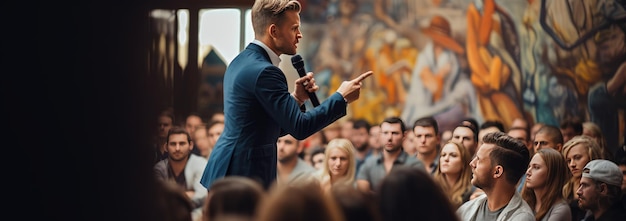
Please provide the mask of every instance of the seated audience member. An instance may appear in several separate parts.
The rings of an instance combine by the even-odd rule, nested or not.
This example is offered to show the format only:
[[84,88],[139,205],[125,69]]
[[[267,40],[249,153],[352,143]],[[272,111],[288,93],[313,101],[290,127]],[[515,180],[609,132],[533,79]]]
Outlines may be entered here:
[[523,143],[501,132],[493,132],[484,136],[482,145],[469,165],[472,169],[473,174],[471,183],[484,191],[484,194],[461,205],[456,211],[461,220],[495,220],[510,220],[535,221],[533,211],[516,190],[516,185],[528,166],[529,160],[528,150]]
[[416,157],[417,155],[416,135],[415,135],[413,131],[409,129],[410,130],[405,131],[406,138],[404,140],[402,145],[403,149],[409,156]]
[[530,139],[529,139],[531,142],[534,141],[536,133],[537,133],[539,129],[540,129],[547,124],[545,124],[540,122],[536,122],[530,129]]
[[454,212],[454,208],[441,188],[433,179],[430,174],[422,169],[403,166],[393,169],[382,181],[379,191],[376,193],[378,197],[380,209],[383,220],[388,221],[408,221],[412,220],[435,221],[454,221],[459,220]]
[[425,117],[419,119],[415,121],[412,131],[408,131],[415,136],[414,140],[414,144],[417,152],[416,156],[424,165],[426,170],[433,176],[436,171],[439,163],[440,149],[440,143],[439,128],[438,123],[435,118],[429,117]]
[[162,160],[167,159],[167,152],[165,144],[166,142],[168,131],[173,127],[174,123],[174,117],[173,110],[163,110],[157,118],[157,123],[156,134],[153,138],[153,142],[152,146],[155,152],[155,157],[154,155],[155,161],[153,162],[157,163]]
[[337,186],[333,188],[330,193],[336,202],[343,213],[345,221],[383,221],[380,215],[376,199],[373,193],[368,193],[360,191],[350,186],[344,186]]
[[374,151],[370,148],[369,141],[369,132],[371,125],[366,120],[362,119],[351,120],[352,129],[351,132],[346,132],[350,137],[342,137],[350,140],[355,149],[356,163],[356,172],[358,173],[360,168],[368,157],[372,155]]
[[360,190],[365,192],[376,191],[383,179],[393,168],[404,165],[412,167],[417,167],[424,169],[423,163],[415,157],[412,157],[402,150],[402,144],[405,137],[404,132],[406,129],[404,122],[398,117],[390,117],[385,119],[384,119],[380,126],[381,128],[381,133],[380,137],[383,145],[383,154],[380,156],[367,158],[362,167],[358,172],[357,177],[357,188]]
[[577,195],[579,196],[578,203],[581,208],[588,211],[583,221],[611,221],[626,220],[626,209],[621,201],[622,194],[621,187],[623,180],[623,175],[618,166],[614,163],[608,160],[599,159],[590,161],[583,170],[579,188],[577,190]]
[[478,146],[482,145],[481,144],[482,138],[485,134],[498,131],[503,132],[505,132],[504,127],[504,126],[500,121],[494,120],[488,120],[490,121],[485,121],[480,127],[478,131]]
[[176,221],[192,221],[192,212],[194,209],[194,207],[188,196],[186,194],[181,188],[174,183],[170,182],[156,182],[158,194],[156,200],[157,209],[158,210],[154,211],[161,220]]
[[311,180],[311,176],[315,171],[315,169],[298,156],[303,150],[303,146],[299,145],[300,141],[291,135],[287,134],[278,138],[277,143],[277,176],[276,181],[278,185],[289,184],[293,184],[303,182],[307,182]]
[[257,217],[254,221],[294,221],[298,220],[311,221],[344,221],[342,212],[338,205],[329,194],[325,194],[317,182],[308,182],[301,185],[274,185],[270,190],[268,197],[262,201],[260,205],[257,209]]
[[343,138],[337,138],[330,141],[327,146],[325,152],[322,170],[316,171],[316,176],[319,180],[322,188],[326,193],[336,186],[347,186],[355,188],[355,180],[356,166],[355,151],[350,140]]
[[477,150],[478,146],[478,137],[477,128],[473,127],[473,125],[466,123],[459,125],[455,128],[453,129],[451,141],[458,142],[456,143],[461,143],[464,147],[468,149],[470,153],[474,156]]
[[464,203],[470,200],[470,197],[477,189],[471,182],[472,175],[471,168],[467,165],[471,162],[472,158],[468,150],[458,143],[450,141],[442,147],[439,161],[439,165],[434,175],[434,179],[441,187],[454,207],[455,210]]
[[568,165],[568,167],[572,176],[563,187],[563,194],[568,202],[572,215],[572,220],[579,220],[584,219],[585,211],[578,206],[578,196],[576,193],[577,189],[580,184],[580,180],[582,176],[582,170],[586,164],[592,160],[601,159],[601,151],[599,146],[592,138],[582,135],[573,138],[563,146],[562,155],[565,159]]
[[560,152],[550,148],[545,148],[538,151],[532,158],[526,172],[526,179],[525,186],[521,193],[522,197],[534,211],[536,220],[538,221],[543,220],[568,221],[572,220],[570,207],[565,199],[561,190],[570,176],[566,162]]
[[195,129],[194,134],[194,139],[193,141],[197,150],[197,151],[196,155],[201,156],[208,160],[211,148],[212,148],[208,137],[208,133],[206,128],[204,125]]
[[309,150],[309,155],[311,155],[310,160],[310,165],[319,171],[320,170],[324,167],[324,164],[323,164],[325,157],[325,149],[324,147],[316,146],[315,147],[311,147]]
[[195,135],[195,130],[200,127],[204,126],[204,122],[198,113],[190,113],[185,119],[184,126],[185,130],[190,134],[192,141],[194,141],[194,146],[192,146],[192,153],[197,155],[201,155],[198,149],[195,145],[197,144],[197,141]]
[[563,143],[567,142],[575,136],[577,136],[582,135],[583,131],[583,127],[582,122],[576,119],[567,119],[569,120],[564,120],[560,125],[560,129],[563,139]]
[[368,143],[370,147],[373,151],[371,155],[369,156],[379,156],[381,153],[382,149],[382,145],[380,139],[380,126],[378,125],[372,125],[370,128],[369,135],[369,139]]
[[211,121],[206,125],[207,135],[207,136],[209,143],[210,148],[208,152],[209,153],[202,153],[203,157],[206,154],[206,158],[208,159],[213,148],[217,141],[221,135],[224,129],[224,122],[222,121]]
[[545,125],[539,129],[535,135],[533,142],[534,152],[536,152],[540,149],[545,148],[551,148],[556,150],[560,152],[564,143],[563,141],[563,137],[560,129],[554,126],[550,125]]
[[202,218],[203,221],[213,221],[228,217],[236,217],[240,220],[253,220],[256,215],[256,210],[259,204],[264,198],[266,194],[261,184],[256,181],[246,177],[234,176],[227,176],[220,180],[219,180],[212,184],[211,189],[205,202]]
[[600,128],[597,124],[594,123],[589,121],[590,122],[584,122],[583,125],[583,131],[582,135],[585,135],[590,137],[594,139],[599,145],[602,151],[602,153],[603,159],[612,160],[613,160],[613,154],[610,149],[606,146],[606,141]]
[[192,143],[191,138],[187,131],[181,127],[173,127],[168,133],[165,145],[168,153],[168,158],[160,161],[154,165],[154,171],[157,179],[164,182],[174,182],[180,187],[184,189],[194,205],[194,209],[200,209],[207,194],[207,190],[200,184],[200,180],[207,162],[204,158],[191,153]]

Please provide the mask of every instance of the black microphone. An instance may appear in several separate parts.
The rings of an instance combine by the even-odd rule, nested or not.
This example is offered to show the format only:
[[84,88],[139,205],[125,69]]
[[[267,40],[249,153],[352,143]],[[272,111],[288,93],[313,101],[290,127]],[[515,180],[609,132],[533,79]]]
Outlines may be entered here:
[[[304,69],[304,63],[302,57],[299,55],[295,55],[291,58],[292,64],[297,71],[300,77],[304,77],[306,74],[305,70]],[[320,104],[318,99],[315,93],[313,92],[308,92],[307,90],[307,92],[312,103],[314,107],[319,106]]]

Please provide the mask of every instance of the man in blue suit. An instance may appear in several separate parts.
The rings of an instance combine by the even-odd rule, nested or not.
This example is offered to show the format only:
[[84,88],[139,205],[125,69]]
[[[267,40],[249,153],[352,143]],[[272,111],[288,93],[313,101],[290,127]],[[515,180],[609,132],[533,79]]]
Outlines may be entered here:
[[294,0],[256,0],[252,9],[252,21],[256,39],[231,62],[224,75],[224,103],[225,127],[211,154],[200,182],[209,190],[212,183],[225,176],[244,176],[260,181],[267,190],[276,180],[277,152],[276,142],[281,135],[290,134],[297,139],[302,140],[342,117],[346,115],[347,104],[358,99],[362,80],[371,75],[369,71],[350,81],[344,81],[336,92],[312,110],[302,112],[299,107],[309,98],[308,93],[316,91],[320,88],[316,85],[311,72],[295,81],[295,91],[290,94],[284,73],[278,67],[281,54],[295,55],[298,41],[302,36],[300,30],[300,3]]

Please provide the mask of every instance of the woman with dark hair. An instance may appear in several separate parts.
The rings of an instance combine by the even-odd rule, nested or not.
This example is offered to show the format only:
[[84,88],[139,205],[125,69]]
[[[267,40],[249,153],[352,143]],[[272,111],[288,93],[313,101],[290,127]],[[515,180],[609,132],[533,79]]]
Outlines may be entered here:
[[402,166],[393,169],[383,180],[379,190],[377,191],[379,202],[378,202],[383,220],[388,221],[420,220],[425,221],[458,221],[459,219],[456,215],[455,211],[447,196],[431,177],[431,175],[424,171],[417,168]]

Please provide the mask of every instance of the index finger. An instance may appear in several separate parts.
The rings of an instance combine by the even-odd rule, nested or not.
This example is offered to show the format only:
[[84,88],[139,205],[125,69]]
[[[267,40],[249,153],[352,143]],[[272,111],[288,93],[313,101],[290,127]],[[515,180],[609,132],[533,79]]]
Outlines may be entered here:
[[351,81],[356,82],[360,82],[366,78],[372,75],[374,73],[371,71],[367,71]]

